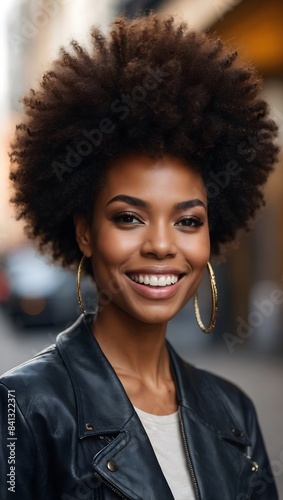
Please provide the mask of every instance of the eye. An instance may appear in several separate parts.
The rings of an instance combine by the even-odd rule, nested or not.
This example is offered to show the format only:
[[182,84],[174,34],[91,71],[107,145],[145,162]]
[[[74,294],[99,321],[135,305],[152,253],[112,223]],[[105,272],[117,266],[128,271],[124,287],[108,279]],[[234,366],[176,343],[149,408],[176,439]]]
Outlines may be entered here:
[[176,224],[175,225],[184,227],[193,228],[197,228],[202,226],[203,225],[203,221],[198,217],[192,216],[194,217],[185,217],[176,222]]
[[112,219],[115,223],[128,225],[132,224],[135,225],[139,224],[143,224],[143,222],[134,214],[130,212],[121,212],[112,216]]

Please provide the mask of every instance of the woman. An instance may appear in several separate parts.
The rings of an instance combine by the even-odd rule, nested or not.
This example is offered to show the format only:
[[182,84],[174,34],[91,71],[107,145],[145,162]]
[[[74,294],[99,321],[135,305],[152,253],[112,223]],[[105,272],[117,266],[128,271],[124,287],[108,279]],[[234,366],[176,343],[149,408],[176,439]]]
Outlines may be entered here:
[[[40,88],[24,99],[26,110],[24,122],[18,127],[11,154],[13,164],[11,174],[18,217],[25,219],[27,234],[65,266],[78,265],[78,297],[83,313],[76,323],[57,337],[56,344],[1,378],[2,426],[5,444],[1,452],[1,497],[40,500],[79,499],[112,500],[120,498],[149,500],[172,499],[278,499],[276,490],[253,406],[248,397],[232,384],[183,362],[165,340],[166,324],[194,296],[198,324],[209,333],[215,324],[217,308],[217,289],[209,258],[224,252],[235,239],[238,228],[247,229],[252,218],[263,203],[262,188],[276,160],[277,148],[273,143],[277,127],[269,118],[266,104],[259,95],[260,82],[253,68],[237,62],[237,53],[224,48],[219,40],[189,30],[186,25],[152,15],[131,21],[121,18],[114,21],[108,39],[93,27],[92,49],[88,52],[72,41],[72,54],[64,50],[49,72],[44,75]],[[211,279],[212,313],[209,324],[202,323],[196,292],[207,268]],[[80,288],[80,278],[83,270],[92,276],[97,286],[97,308],[95,316],[84,303]],[[226,184],[216,195],[212,183],[225,174]],[[13,412],[7,420],[7,403]]]

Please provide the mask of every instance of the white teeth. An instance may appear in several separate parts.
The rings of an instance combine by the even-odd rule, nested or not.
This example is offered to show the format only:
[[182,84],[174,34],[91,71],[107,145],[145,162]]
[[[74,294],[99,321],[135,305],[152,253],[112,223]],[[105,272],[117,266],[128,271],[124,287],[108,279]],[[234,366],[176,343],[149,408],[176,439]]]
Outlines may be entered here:
[[157,276],[156,275],[152,275],[150,278],[150,283],[149,281],[150,286],[158,286],[159,284],[159,280]]
[[163,287],[165,286],[169,286],[178,282],[178,278],[179,279],[177,275],[143,275],[139,274],[141,275],[134,275],[130,276],[132,280],[140,284],[143,284],[156,287],[157,286]]
[[166,286],[166,278],[165,276],[161,276],[158,281],[158,285],[161,286]]

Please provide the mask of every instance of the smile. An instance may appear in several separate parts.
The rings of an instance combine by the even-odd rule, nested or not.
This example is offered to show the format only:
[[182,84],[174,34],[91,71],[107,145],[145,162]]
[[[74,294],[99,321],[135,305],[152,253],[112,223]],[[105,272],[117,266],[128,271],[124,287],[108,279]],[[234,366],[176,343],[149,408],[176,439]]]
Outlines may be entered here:
[[150,274],[152,275],[144,274],[146,275],[138,274],[133,274],[128,277],[133,281],[140,284],[147,285],[153,287],[161,287],[170,286],[175,284],[179,281],[180,275],[158,275]]

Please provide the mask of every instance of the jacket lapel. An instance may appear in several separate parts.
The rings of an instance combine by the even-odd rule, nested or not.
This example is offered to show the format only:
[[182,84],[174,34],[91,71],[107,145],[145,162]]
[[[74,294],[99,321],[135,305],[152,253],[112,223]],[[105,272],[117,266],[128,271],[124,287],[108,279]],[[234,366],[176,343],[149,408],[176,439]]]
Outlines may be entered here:
[[[101,479],[108,484],[110,488],[116,489],[128,498],[135,500],[143,500],[147,498],[154,500],[166,499],[173,500],[173,496],[160,467],[146,433],[124,389],[111,365],[105,357],[92,333],[91,326],[93,315],[85,318],[81,317],[75,324],[57,337],[57,347],[72,380],[77,402],[77,414],[80,440],[93,436],[111,436],[110,442],[93,457],[92,466]],[[108,467],[110,461],[115,463],[115,467]]]
[[[143,500],[147,499],[156,500],[164,499],[169,500],[173,500],[173,496],[159,465],[149,440],[143,428],[137,415],[135,413],[125,425],[123,430],[113,441],[94,457],[92,464],[93,468],[98,472],[99,476],[116,488],[128,498],[135,500]],[[114,463],[114,472],[108,469],[109,462]]]

